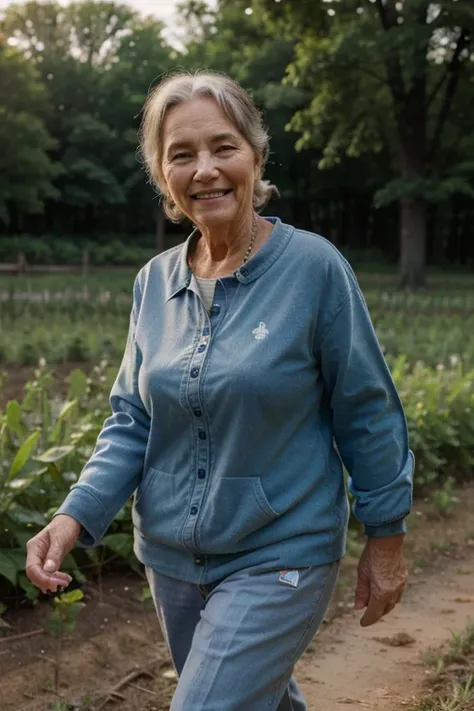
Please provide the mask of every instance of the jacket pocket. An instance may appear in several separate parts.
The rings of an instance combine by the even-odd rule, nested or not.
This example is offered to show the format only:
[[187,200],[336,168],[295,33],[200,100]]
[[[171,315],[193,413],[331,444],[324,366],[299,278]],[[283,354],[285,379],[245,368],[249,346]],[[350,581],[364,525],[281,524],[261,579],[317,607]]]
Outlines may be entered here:
[[185,513],[185,503],[183,499],[182,492],[178,491],[178,483],[176,477],[165,472],[150,468],[147,473],[136,493],[134,505],[132,511],[132,519],[135,526],[144,537],[156,540],[175,547],[179,545],[179,536],[180,524]]
[[227,478],[223,477],[214,483],[207,495],[204,505],[200,513],[200,521],[198,527],[198,546],[205,553],[221,553],[226,554],[244,550],[254,547],[258,538],[257,531],[277,518],[278,514],[271,506],[265,494],[259,477],[241,477]]

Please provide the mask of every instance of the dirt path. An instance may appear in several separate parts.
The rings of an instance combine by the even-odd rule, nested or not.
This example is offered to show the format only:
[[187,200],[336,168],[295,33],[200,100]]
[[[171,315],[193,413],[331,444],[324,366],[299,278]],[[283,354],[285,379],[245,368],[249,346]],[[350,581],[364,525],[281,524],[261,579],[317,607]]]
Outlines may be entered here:
[[452,631],[462,631],[470,618],[474,620],[474,547],[455,560],[446,559],[445,565],[440,565],[427,576],[412,576],[412,581],[402,604],[382,622],[370,628],[361,628],[359,622],[360,614],[354,611],[334,621],[320,636],[318,645],[300,661],[296,671],[311,711],[344,711],[352,710],[398,711],[411,703],[422,687],[426,674],[421,652],[441,645],[449,639]]
[[[469,618],[474,619],[474,488],[473,484],[460,494],[456,508],[448,519],[433,519],[431,505],[423,505],[411,521],[407,547],[411,571],[409,588],[401,605],[378,625],[363,629],[351,604],[358,550],[344,561],[338,592],[326,623],[298,664],[295,672],[306,696],[309,711],[399,711],[410,706],[414,696],[422,693],[426,673],[421,654],[449,640],[452,631],[463,631]],[[120,696],[103,706],[104,711],[168,711],[175,684],[168,654],[163,644],[155,614],[141,602],[143,582],[130,572],[116,572],[105,577],[102,602],[93,583],[85,587],[87,606],[80,615],[76,631],[65,642],[62,664],[61,691],[73,709],[92,711],[100,708],[108,691],[134,671],[145,673],[120,688]],[[48,711],[56,697],[51,692],[53,641],[45,633],[15,641],[0,640],[0,708],[4,711]],[[13,628],[8,634],[18,634],[37,629],[52,607],[50,601],[43,601],[37,607],[9,612],[6,616]],[[393,646],[401,641],[409,644]]]

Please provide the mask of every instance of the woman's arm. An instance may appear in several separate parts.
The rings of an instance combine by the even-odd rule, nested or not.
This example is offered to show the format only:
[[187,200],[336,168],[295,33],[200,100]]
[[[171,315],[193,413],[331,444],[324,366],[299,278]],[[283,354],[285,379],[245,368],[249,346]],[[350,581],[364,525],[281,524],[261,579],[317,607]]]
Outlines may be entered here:
[[354,514],[364,524],[366,535],[373,537],[385,537],[404,533],[406,529],[405,518],[411,509],[414,459],[409,447],[406,420],[400,400],[374,331],[366,305],[359,288],[353,285],[322,337],[320,348],[320,365],[332,412],[335,440],[342,460],[350,476],[349,487],[355,498]]
[[368,538],[358,566],[358,577],[355,595],[355,609],[367,608],[361,619],[361,626],[372,625],[391,611],[400,600],[407,582],[407,568],[403,552],[403,541],[406,530],[405,518],[411,509],[412,499],[414,458],[409,448],[407,427],[402,405],[375,334],[364,299],[358,287],[353,286],[331,322],[322,340],[320,355],[322,375],[330,400],[335,438],[339,453],[350,477],[348,486],[355,497],[354,513],[363,524]]
[[84,545],[94,545],[98,543],[113,519],[137,487],[141,479],[144,459],[149,436],[150,420],[140,396],[138,388],[138,373],[141,362],[141,354],[136,342],[135,333],[137,323],[138,277],[134,289],[134,305],[131,312],[129,331],[124,354],[119,372],[110,394],[111,415],[106,419],[100,432],[94,452],[85,466],[77,483],[73,485],[63,504],[55,514],[66,514],[77,520],[86,529],[79,540]]

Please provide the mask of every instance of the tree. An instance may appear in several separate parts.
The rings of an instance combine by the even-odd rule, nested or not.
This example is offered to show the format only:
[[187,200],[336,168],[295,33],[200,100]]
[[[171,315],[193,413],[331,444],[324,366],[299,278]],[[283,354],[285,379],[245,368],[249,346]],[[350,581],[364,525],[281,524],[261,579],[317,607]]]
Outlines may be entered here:
[[254,0],[254,6],[262,11],[269,26],[295,40],[295,55],[287,70],[287,83],[310,90],[313,98],[309,105],[295,114],[290,125],[301,134],[297,147],[318,146],[324,150],[320,168],[335,164],[345,155],[356,157],[368,152],[378,152],[388,145],[392,159],[393,177],[375,195],[376,204],[381,205],[398,200],[400,205],[400,258],[401,284],[413,288],[423,286],[426,257],[427,205],[457,193],[474,195],[467,176],[458,174],[456,180],[439,175],[437,162],[457,94],[473,70],[470,64],[474,26],[474,8],[469,0],[441,0],[435,4],[427,0],[300,0],[296,3]]
[[123,231],[127,230],[127,221],[138,225],[136,216],[140,209],[153,215],[152,204],[153,194],[136,154],[140,110],[152,82],[169,67],[172,51],[163,38],[163,24],[152,17],[144,18],[130,7],[114,2],[86,2],[74,2],[63,8],[53,1],[43,3],[31,2],[24,5],[11,5],[6,9],[2,24],[5,33],[37,69],[48,88],[51,107],[47,123],[50,131],[56,140],[56,158],[65,168],[56,185],[60,195],[60,205],[49,205],[49,225],[62,226],[66,231],[90,233],[94,222],[99,230],[101,224]]
[[0,158],[0,220],[7,224],[14,219],[17,230],[21,225],[20,213],[38,213],[43,211],[46,199],[54,199],[59,195],[52,182],[61,168],[52,159],[50,153],[55,146],[55,142],[47,130],[42,117],[47,113],[47,93],[35,69],[20,53],[8,46],[4,40],[0,40],[0,143],[2,147]]

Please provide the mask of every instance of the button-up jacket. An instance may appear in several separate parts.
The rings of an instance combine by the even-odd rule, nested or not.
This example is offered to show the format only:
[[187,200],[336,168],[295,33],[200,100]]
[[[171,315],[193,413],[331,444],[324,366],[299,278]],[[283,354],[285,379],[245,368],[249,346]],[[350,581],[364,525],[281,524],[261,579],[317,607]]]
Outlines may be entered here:
[[352,269],[335,247],[323,238],[268,218],[275,225],[267,243],[243,266],[228,277],[217,279],[213,308],[207,313],[199,296],[199,288],[187,264],[187,252],[194,233],[182,244],[152,259],[137,275],[126,351],[110,397],[112,414],[106,419],[93,454],[59,511],[77,519],[84,526],[83,545],[98,544],[118,511],[134,492],[135,553],[143,563],[171,576],[198,583],[214,582],[237,569],[263,563],[282,570],[331,562],[343,556],[348,515],[343,465],[347,468],[349,487],[355,498],[355,514],[371,537],[405,532],[405,518],[411,507],[413,464],[403,409],[376,337],[363,297]]

